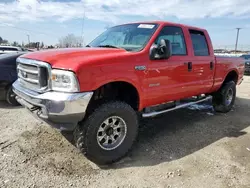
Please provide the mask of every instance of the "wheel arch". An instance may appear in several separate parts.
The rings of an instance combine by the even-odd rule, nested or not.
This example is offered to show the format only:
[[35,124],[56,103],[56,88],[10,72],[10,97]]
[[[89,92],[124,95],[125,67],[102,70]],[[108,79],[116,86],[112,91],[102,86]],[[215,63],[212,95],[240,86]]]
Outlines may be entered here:
[[89,106],[91,106],[97,101],[116,100],[124,101],[125,102],[129,104],[135,111],[139,111],[141,108],[141,101],[140,90],[135,85],[130,82],[122,80],[118,80],[114,81],[103,83],[96,89],[95,89]]
[[237,71],[238,70],[231,69],[233,70],[231,70],[227,73],[225,77],[222,85],[223,85],[228,82],[233,81],[234,81],[236,85],[238,83],[239,75]]

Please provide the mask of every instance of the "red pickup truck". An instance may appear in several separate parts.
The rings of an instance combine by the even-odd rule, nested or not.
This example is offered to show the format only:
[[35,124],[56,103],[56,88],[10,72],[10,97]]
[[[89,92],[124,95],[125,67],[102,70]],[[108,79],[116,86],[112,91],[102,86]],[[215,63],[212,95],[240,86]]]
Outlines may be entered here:
[[230,111],[234,104],[236,93],[236,85],[242,83],[244,70],[244,60],[240,58],[215,57],[211,41],[207,31],[199,28],[167,22],[157,21],[155,22],[131,23],[110,28],[91,42],[86,48],[49,50],[31,53],[19,57],[17,61],[18,79],[13,85],[17,101],[38,117],[59,129],[73,131],[77,147],[91,160],[98,164],[105,164],[117,161],[128,152],[136,138],[138,127],[138,117],[151,117],[212,98],[215,111],[224,113]]

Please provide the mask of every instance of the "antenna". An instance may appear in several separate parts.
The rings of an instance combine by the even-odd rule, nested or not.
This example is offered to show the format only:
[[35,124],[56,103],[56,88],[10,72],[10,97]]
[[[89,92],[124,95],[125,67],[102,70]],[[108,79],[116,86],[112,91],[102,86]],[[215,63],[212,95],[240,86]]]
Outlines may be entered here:
[[82,46],[85,46],[84,37],[84,29],[85,15],[85,6],[83,3],[83,9],[84,11],[82,21],[82,25],[81,34],[81,38]]

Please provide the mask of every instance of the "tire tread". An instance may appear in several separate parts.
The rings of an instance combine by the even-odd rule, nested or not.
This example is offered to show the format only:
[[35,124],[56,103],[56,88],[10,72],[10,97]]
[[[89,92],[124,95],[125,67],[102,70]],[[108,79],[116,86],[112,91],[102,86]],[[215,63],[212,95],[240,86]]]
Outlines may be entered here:
[[[126,150],[128,151],[124,151],[124,154],[120,156],[116,156],[112,159],[108,160],[101,160],[96,158],[96,157],[89,153],[89,147],[87,143],[87,139],[89,136],[90,131],[89,130],[93,128],[92,125],[94,124],[95,120],[99,115],[101,113],[108,113],[110,108],[110,107],[119,109],[121,108],[126,110],[128,114],[129,112],[131,116],[132,114],[136,120],[135,125],[138,127],[138,122],[136,113],[131,106],[126,103],[119,101],[110,101],[103,104],[102,104],[98,107],[87,117],[86,117],[84,121],[78,125],[74,132],[74,137],[76,145],[76,146],[87,158],[96,163],[101,165],[106,164],[113,163],[119,160],[131,150],[131,147]],[[136,139],[136,138],[137,137],[133,138],[132,145],[133,145]],[[137,135],[138,131],[138,129],[137,127],[135,135]]]
[[[228,82],[224,84],[223,85],[220,90],[216,93],[215,94],[213,97],[213,103],[214,109],[216,112],[225,113],[229,112],[232,108],[234,104],[236,92],[236,86],[234,81],[229,81],[231,82]],[[229,88],[232,87],[235,93],[234,92],[234,97],[232,102],[229,106],[225,106],[223,103],[223,98],[226,93],[227,89]]]

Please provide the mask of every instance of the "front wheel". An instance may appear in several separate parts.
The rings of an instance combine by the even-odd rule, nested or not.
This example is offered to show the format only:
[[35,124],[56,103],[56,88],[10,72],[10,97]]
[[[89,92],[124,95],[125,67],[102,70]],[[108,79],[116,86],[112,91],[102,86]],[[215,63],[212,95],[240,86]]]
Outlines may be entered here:
[[234,104],[236,96],[236,85],[234,81],[232,81],[223,85],[221,89],[213,96],[213,105],[216,112],[220,112],[225,113],[229,112],[232,108]]
[[6,101],[11,105],[16,106],[20,105],[17,101],[15,97],[16,97],[16,96],[12,89],[12,86],[10,86],[7,88],[6,95]]
[[112,163],[118,160],[124,156],[128,152],[132,146],[136,138],[138,129],[138,121],[136,113],[131,106],[123,102],[116,101],[114,102],[109,102],[101,105],[88,117],[80,124],[79,124],[74,133],[74,136],[76,145],[85,156],[92,161],[100,165]]

